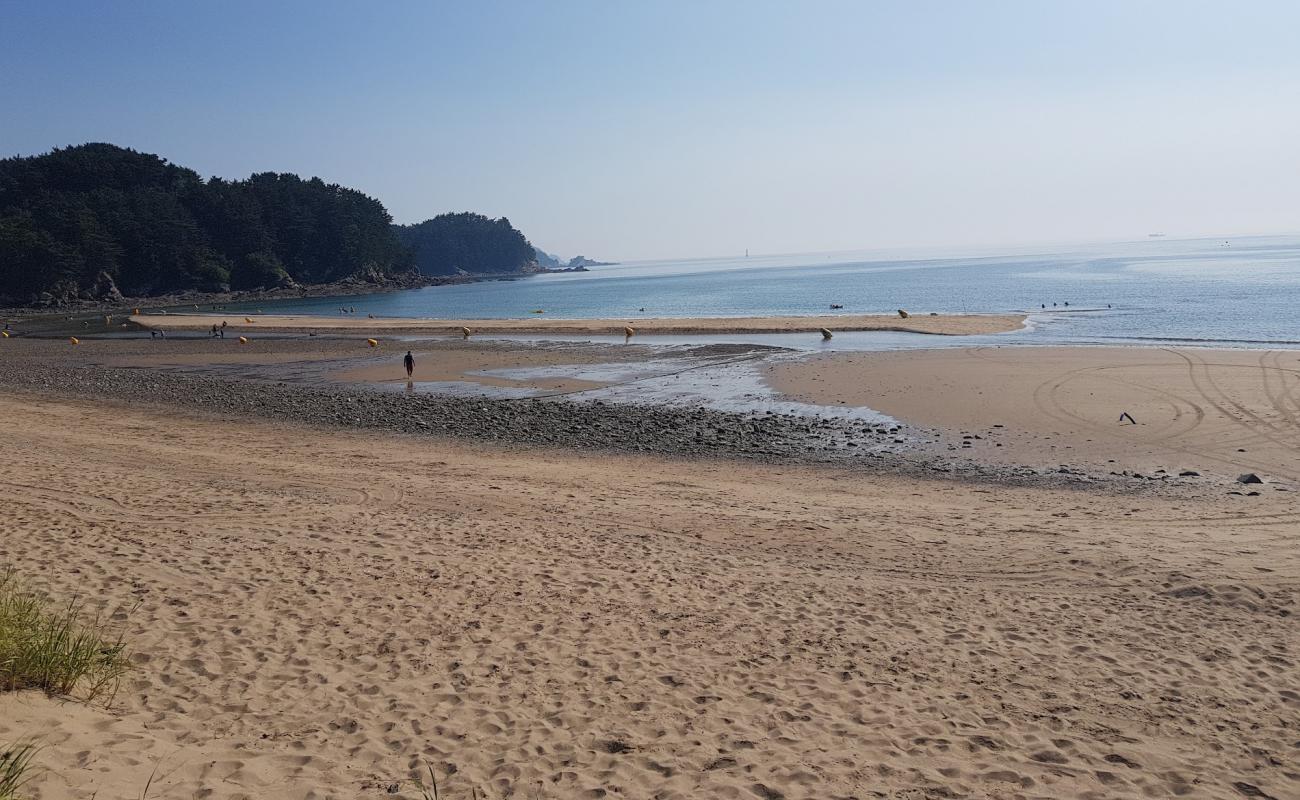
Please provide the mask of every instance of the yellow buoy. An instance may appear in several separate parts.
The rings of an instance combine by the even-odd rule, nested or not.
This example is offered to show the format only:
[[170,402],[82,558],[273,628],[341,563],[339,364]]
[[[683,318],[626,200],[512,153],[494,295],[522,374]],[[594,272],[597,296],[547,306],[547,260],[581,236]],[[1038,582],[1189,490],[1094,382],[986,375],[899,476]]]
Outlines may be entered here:
[[0,331],[0,335],[2,335],[4,339],[5,338],[10,338],[10,333],[7,331]]
[[244,318],[245,323],[252,324],[254,323],[254,319],[247,317]]
[[463,338],[468,339],[472,332],[470,328],[466,327],[461,327],[461,331]]
[[831,340],[833,336],[832,332],[826,328],[821,328],[820,330],[823,340]]
[[70,337],[70,343],[74,345],[76,345],[80,344],[80,340],[78,338],[74,337]]
[[241,345],[243,344],[247,344],[249,340],[245,337],[241,336],[238,341]]
[[626,326],[624,329],[625,338],[631,338],[635,333],[635,329],[630,326]]
[[368,345],[373,348],[378,346],[379,343],[377,339],[372,338],[368,338],[367,341]]

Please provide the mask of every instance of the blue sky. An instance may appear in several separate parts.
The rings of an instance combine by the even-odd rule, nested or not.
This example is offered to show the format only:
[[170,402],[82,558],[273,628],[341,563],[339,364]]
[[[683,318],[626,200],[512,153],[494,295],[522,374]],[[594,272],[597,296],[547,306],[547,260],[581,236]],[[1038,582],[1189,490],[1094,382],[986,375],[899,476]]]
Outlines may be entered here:
[[1300,4],[1285,2],[687,2],[84,3],[0,1],[0,154],[30,154],[85,141],[108,141],[159,154],[207,175],[242,177],[257,170],[291,171],[353,186],[381,199],[400,223],[460,209],[507,216],[539,246],[562,253],[626,259],[867,248],[1031,242],[1295,231],[1300,227]]

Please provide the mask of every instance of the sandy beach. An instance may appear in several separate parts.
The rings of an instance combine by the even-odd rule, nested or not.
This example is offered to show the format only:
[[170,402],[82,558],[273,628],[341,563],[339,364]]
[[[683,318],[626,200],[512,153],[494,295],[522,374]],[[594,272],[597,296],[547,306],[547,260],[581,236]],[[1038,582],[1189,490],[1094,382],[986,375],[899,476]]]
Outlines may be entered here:
[[[866,405],[911,424],[937,431],[934,447],[939,453],[955,447],[980,460],[1045,466],[1068,465],[1101,471],[1122,470],[1217,473],[1232,476],[1247,472],[1300,485],[1300,350],[1216,350],[1197,348],[1076,347],[1011,347],[838,354],[776,365],[766,373],[774,386],[790,397],[823,405]],[[1126,412],[1135,423],[1119,420]]]
[[815,332],[822,327],[835,331],[896,331],[942,335],[968,335],[1001,333],[1022,329],[1025,315],[913,315],[906,319],[896,316],[845,315],[770,317],[579,319],[548,319],[540,315],[525,319],[478,319],[444,320],[405,318],[363,318],[353,315],[330,317],[319,315],[197,314],[151,314],[130,316],[130,321],[148,328],[171,330],[206,330],[223,322],[236,331],[366,333],[421,333],[459,336],[464,326],[477,333],[622,335],[629,325],[642,334],[685,335],[707,333],[744,333]]
[[[1293,797],[1300,791],[1295,618],[1300,581],[1300,508],[1296,500],[1296,352],[1013,347],[800,356],[774,349],[432,340],[416,343],[418,379],[580,393],[589,385],[566,377],[502,378],[499,369],[699,361],[698,382],[718,381],[708,365],[740,354],[783,395],[830,410],[861,404],[889,414],[898,426],[563,401],[496,402],[380,388],[397,380],[405,344],[334,337],[151,340],[6,340],[0,348],[0,435],[6,443],[0,560],[58,598],[85,597],[107,612],[121,607],[135,667],[107,710],[29,693],[0,695],[0,741],[41,737],[33,800],[138,797],[153,774],[149,797],[419,798],[412,779],[432,765],[445,797],[540,798]],[[1243,471],[1258,472],[1262,484],[1237,484]]]
[[35,798],[137,797],[156,767],[151,797],[417,797],[408,779],[432,763],[446,796],[533,797],[1294,797],[1297,792],[1295,605],[1300,548],[1294,503],[1269,496],[1246,518],[1224,499],[1108,501],[1089,493],[930,482],[819,469],[510,451],[435,440],[315,429],[8,395],[0,425],[7,448],[0,557],[60,597],[80,593],[107,607],[140,604],[125,620],[136,668],[106,712],[28,694],[0,697],[0,739],[38,731],[45,740]]

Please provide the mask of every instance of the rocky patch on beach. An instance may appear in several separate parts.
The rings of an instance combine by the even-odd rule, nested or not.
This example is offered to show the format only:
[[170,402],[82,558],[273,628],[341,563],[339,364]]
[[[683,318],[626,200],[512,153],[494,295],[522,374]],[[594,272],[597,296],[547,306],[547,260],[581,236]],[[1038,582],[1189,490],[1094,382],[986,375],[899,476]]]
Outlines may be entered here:
[[879,472],[1013,484],[1085,487],[1105,486],[1122,491],[1152,491],[1153,482],[1122,475],[1099,475],[1076,469],[981,463],[973,459],[936,455],[916,447],[930,432],[887,423],[775,413],[742,413],[704,408],[557,399],[496,399],[382,391],[347,385],[322,385],[207,375],[163,369],[117,368],[81,362],[9,357],[0,373],[0,389],[178,407],[190,411],[268,418],[304,424],[462,438],[509,446],[528,446],[638,453],[693,458],[730,458],[769,463],[828,465]]

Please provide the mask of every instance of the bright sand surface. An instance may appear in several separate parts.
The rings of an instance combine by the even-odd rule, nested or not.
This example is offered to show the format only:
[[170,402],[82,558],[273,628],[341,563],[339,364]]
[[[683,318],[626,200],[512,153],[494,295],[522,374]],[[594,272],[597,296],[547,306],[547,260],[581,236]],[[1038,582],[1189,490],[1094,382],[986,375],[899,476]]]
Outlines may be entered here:
[[[909,423],[945,429],[942,446],[960,445],[962,434],[980,435],[963,450],[978,459],[1044,465],[1087,465],[1104,469],[1129,469],[1212,472],[1233,476],[1250,471],[1269,479],[1300,483],[1300,351],[1216,350],[1190,348],[1008,347],[830,355],[798,362],[784,362],[767,368],[770,384],[793,399],[828,405],[865,405]],[[1127,412],[1138,424],[1120,424],[1120,414]]]
[[1179,500],[955,483],[815,469],[495,449],[441,441],[183,416],[152,409],[4,396],[0,559],[60,599],[79,595],[106,607],[139,605],[124,621],[136,665],[108,712],[28,694],[0,696],[0,738],[43,737],[33,798],[138,798],[155,769],[149,798],[419,797],[406,779],[433,764],[445,797],[573,798],[1300,797],[1300,678],[1295,600],[1300,572],[1300,511],[1290,494]]
[[949,335],[991,334],[1018,330],[1023,327],[1025,315],[980,315],[914,316],[904,319],[897,316],[842,315],[795,317],[745,317],[678,319],[672,318],[616,320],[578,319],[548,319],[540,315],[525,319],[448,320],[404,318],[362,318],[354,315],[338,316],[214,314],[148,314],[129,317],[131,321],[147,327],[169,330],[205,330],[224,321],[236,331],[297,331],[430,333],[460,335],[462,326],[478,333],[623,335],[627,325],[644,334],[763,333],[814,331],[824,327],[834,331],[858,331],[883,330]]

